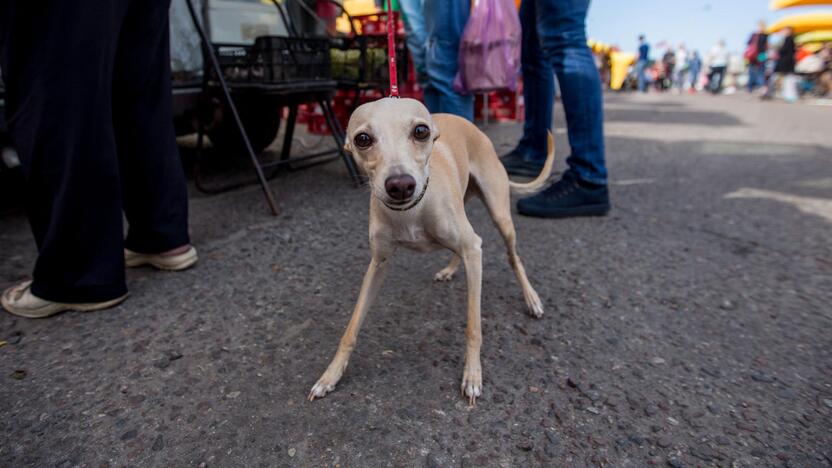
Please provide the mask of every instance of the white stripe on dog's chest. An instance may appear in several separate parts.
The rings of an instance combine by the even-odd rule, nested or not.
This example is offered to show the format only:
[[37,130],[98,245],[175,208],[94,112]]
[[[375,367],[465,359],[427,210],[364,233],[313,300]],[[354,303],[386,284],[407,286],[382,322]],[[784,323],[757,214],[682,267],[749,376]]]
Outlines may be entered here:
[[422,252],[427,252],[436,250],[442,247],[420,226],[412,224],[405,226],[400,226],[395,230],[393,238],[396,244],[409,249]]

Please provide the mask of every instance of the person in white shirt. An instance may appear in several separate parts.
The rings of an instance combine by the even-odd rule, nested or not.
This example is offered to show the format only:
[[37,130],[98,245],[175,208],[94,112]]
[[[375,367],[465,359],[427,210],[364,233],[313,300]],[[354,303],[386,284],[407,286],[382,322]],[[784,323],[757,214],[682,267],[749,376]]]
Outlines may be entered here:
[[675,63],[676,61],[675,69],[674,84],[677,92],[682,92],[689,83],[688,77],[689,67],[688,52],[684,44],[680,44],[675,54]]
[[724,78],[729,59],[729,55],[725,48],[725,41],[720,39],[715,46],[710,50],[708,62],[710,71],[708,86],[710,90],[713,94],[719,94],[722,90],[722,82]]

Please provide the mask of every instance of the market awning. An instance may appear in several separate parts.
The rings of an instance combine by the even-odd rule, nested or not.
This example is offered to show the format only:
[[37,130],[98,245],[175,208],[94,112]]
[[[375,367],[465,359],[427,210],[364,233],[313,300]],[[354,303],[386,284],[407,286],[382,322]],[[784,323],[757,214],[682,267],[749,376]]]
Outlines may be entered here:
[[771,10],[778,10],[787,8],[800,6],[821,5],[832,5],[832,0],[772,0],[770,7]]
[[817,43],[832,42],[832,29],[828,30],[817,30],[798,35],[795,39],[796,44],[804,44]]
[[820,12],[815,13],[808,13],[789,16],[783,18],[768,27],[768,33],[774,33],[780,31],[787,27],[792,27],[795,34],[800,34],[813,31],[820,30],[832,29],[832,13]]
[[610,84],[612,90],[620,90],[627,77],[629,67],[635,63],[638,56],[636,54],[627,52],[613,51],[610,56],[611,71]]
[[588,39],[587,44],[593,52],[598,53],[609,53],[613,48],[611,45],[590,39]]

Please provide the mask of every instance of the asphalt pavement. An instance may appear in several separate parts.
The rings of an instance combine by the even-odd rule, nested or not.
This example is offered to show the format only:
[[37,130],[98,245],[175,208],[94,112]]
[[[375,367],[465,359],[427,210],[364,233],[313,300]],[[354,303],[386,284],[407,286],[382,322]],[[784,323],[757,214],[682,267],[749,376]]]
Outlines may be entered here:
[[[307,393],[331,359],[351,312],[369,258],[367,232],[368,191],[352,188],[340,161],[279,176],[271,182],[284,214],[272,218],[256,185],[213,197],[192,192],[191,236],[200,253],[199,265],[185,272],[129,271],[130,299],[112,311],[66,313],[44,321],[0,315],[0,466],[393,467],[657,466],[822,467],[832,463],[832,107],[755,101],[745,96],[608,95],[606,99],[606,130],[613,210],[608,217],[545,221],[515,216],[521,257],[547,311],[541,320],[530,319],[497,233],[480,202],[471,202],[468,213],[483,242],[483,395],[473,408],[460,395],[465,333],[465,282],[433,283],[433,275],[450,259],[449,253],[397,253],[382,291],[361,332],[357,348],[336,391],[320,401],[306,402]],[[0,288],[30,275],[36,249],[21,211],[0,215]],[[485,129],[502,153],[520,136],[521,124],[494,124]],[[562,113],[557,113],[557,169],[562,171],[568,150]]]

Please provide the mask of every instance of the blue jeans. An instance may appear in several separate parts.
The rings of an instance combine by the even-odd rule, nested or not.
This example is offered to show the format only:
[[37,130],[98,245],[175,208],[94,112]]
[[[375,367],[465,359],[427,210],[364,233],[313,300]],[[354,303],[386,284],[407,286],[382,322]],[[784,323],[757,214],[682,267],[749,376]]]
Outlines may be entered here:
[[701,71],[701,67],[698,65],[692,65],[690,69],[690,84],[692,89],[695,90],[698,83],[699,75]]
[[603,130],[603,111],[600,76],[586,42],[585,21],[590,0],[523,0],[520,11],[520,16],[523,30],[521,59],[524,84],[525,116],[524,132],[516,151],[528,159],[543,163],[547,150],[547,132],[552,128],[554,97],[554,72],[557,76],[567,121],[568,135],[572,153],[567,160],[569,174],[583,181],[599,185],[607,185],[607,176]]
[[747,87],[749,92],[753,92],[756,88],[765,85],[765,64],[750,64],[748,74],[749,74]]
[[458,59],[460,43],[464,28],[469,16],[470,0],[423,0],[424,23],[426,36],[426,43],[424,64],[427,75],[424,92],[425,105],[431,113],[451,113],[473,121],[474,96],[458,94],[453,88],[453,82],[458,70]]
[[647,92],[648,81],[646,76],[647,62],[646,60],[639,60],[636,64],[636,70],[638,82],[638,90],[641,92]]
[[423,8],[424,0],[400,0],[398,2],[404,17],[406,36],[406,43],[419,79],[426,73],[425,59],[425,50],[427,33],[425,27],[425,20],[423,12]]

